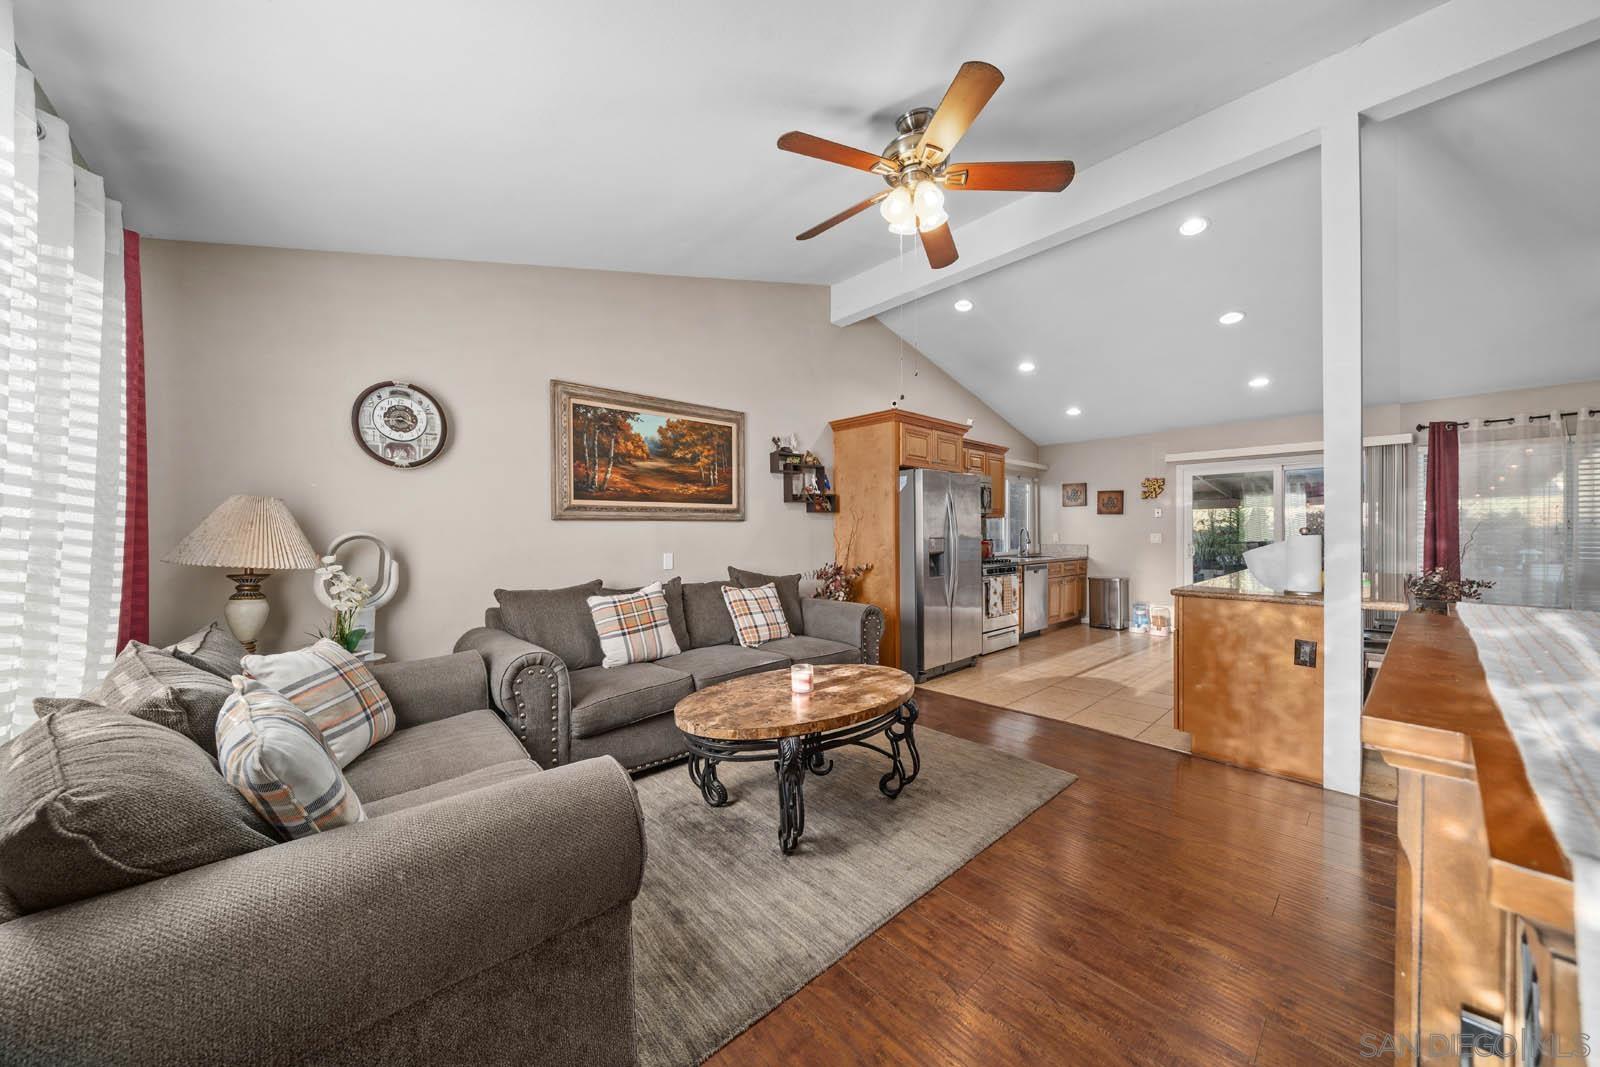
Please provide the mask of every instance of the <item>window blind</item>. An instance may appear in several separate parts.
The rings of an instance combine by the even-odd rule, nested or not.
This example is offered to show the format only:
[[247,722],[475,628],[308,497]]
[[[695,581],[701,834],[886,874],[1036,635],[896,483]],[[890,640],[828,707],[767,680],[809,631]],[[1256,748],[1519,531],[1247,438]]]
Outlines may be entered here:
[[[1464,576],[1496,581],[1495,588],[1484,593],[1485,603],[1600,610],[1600,420],[1583,414],[1568,428],[1561,418],[1466,430],[1461,433],[1460,522],[1465,555]],[[1418,445],[1414,464],[1417,535],[1414,541],[1414,569],[1420,569],[1422,520],[1425,508],[1426,446]]]
[[1600,417],[1590,417],[1586,411],[1577,418],[1570,447],[1571,559],[1570,575],[1571,605],[1575,609],[1600,610]]

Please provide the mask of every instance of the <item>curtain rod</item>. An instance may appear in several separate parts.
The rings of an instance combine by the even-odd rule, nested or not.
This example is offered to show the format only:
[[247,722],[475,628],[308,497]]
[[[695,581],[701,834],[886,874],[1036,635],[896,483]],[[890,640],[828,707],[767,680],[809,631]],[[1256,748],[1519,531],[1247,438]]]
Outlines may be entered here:
[[[1484,425],[1509,425],[1515,423],[1515,417],[1498,418],[1478,420]],[[1552,413],[1547,413],[1528,416],[1528,421],[1543,420],[1548,420],[1552,418]],[[1584,411],[1576,411],[1553,413],[1557,417],[1564,418],[1582,415]],[[1447,421],[1446,424],[1459,428],[1466,428],[1470,422],[1463,420],[1457,421]],[[1430,425],[1426,423],[1417,423],[1416,432],[1426,431]],[[1587,415],[1592,416],[1600,415],[1600,409],[1587,409]]]

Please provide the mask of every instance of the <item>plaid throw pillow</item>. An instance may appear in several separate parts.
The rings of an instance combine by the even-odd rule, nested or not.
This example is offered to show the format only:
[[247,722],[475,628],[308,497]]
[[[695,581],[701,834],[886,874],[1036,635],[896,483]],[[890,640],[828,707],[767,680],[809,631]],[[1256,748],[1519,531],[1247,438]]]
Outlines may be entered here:
[[244,673],[285,697],[315,723],[342,768],[392,733],[396,723],[391,703],[366,665],[331,639],[323,638],[308,648],[270,656],[248,655],[242,661]]
[[224,776],[263,818],[286,839],[303,837],[365,820],[364,810],[314,721],[293,704],[258,680],[236,676],[236,691],[224,705],[216,726],[219,767]]
[[636,662],[646,662],[679,654],[681,650],[671,627],[667,601],[661,582],[654,582],[634,592],[617,595],[588,597],[587,601],[603,652],[602,668],[610,668]]
[[745,647],[754,648],[765,642],[791,636],[791,632],[777,588],[770,583],[759,587],[749,588],[722,587],[722,594],[733,621],[738,642]]

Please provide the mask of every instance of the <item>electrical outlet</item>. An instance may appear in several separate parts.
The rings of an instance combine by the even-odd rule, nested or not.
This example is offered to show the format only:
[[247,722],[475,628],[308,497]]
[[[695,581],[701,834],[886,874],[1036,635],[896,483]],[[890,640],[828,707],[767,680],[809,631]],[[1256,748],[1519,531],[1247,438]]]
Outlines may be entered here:
[[662,555],[662,571],[671,571],[674,567],[674,554],[671,552],[664,552]]
[[1317,642],[1303,639],[1296,639],[1294,647],[1294,665],[1310,668],[1316,668]]
[[1153,544],[1161,544],[1163,540],[1163,536],[1161,532],[1151,532],[1149,535],[1149,542]]

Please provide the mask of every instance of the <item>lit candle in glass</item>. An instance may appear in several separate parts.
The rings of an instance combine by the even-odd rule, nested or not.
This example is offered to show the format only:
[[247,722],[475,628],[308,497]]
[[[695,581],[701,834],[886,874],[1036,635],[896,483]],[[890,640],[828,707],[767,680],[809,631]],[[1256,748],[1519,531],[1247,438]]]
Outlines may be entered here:
[[812,664],[804,663],[792,665],[790,670],[792,694],[801,695],[808,695],[813,692],[814,680],[814,669]]

